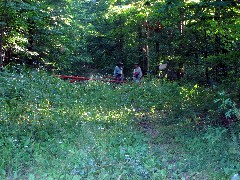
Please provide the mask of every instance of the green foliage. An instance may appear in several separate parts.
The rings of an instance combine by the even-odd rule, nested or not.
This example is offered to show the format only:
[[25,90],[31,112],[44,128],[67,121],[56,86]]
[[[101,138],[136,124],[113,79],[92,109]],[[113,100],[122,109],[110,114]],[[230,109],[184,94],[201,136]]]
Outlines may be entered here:
[[[2,82],[7,84],[1,90],[1,131],[1,168],[1,178],[26,178],[30,176],[41,179],[48,176],[53,178],[64,177],[68,179],[75,177],[80,178],[101,178],[105,176],[110,178],[123,177],[147,177],[153,175],[158,176],[158,171],[161,167],[152,157],[151,153],[148,149],[147,138],[130,125],[134,115],[133,107],[128,107],[123,105],[123,100],[117,96],[118,92],[113,90],[111,85],[99,83],[91,82],[82,85],[78,84],[70,84],[55,77],[50,77],[46,74],[39,75],[38,71],[30,73],[18,74],[1,73]],[[154,171],[153,166],[160,167]]]
[[[237,3],[233,2],[218,1],[214,2],[206,1],[197,2],[167,1],[113,1],[111,0],[102,2],[85,0],[79,1],[75,0],[45,1],[6,1],[6,8],[3,3],[0,3],[1,21],[1,31],[3,35],[1,41],[3,64],[26,64],[33,67],[43,67],[56,72],[67,74],[83,74],[94,69],[100,72],[107,73],[112,73],[112,69],[116,63],[121,60],[125,65],[125,74],[130,74],[132,70],[132,64],[138,60],[145,73],[158,64],[170,59],[172,64],[168,66],[172,74],[177,74],[179,63],[184,65],[186,73],[191,75],[195,73],[190,80],[195,81],[201,77],[208,82],[208,76],[214,76],[213,73],[208,74],[200,68],[199,74],[191,71],[192,67],[200,65],[204,68],[214,68],[211,59],[215,59],[216,64],[222,62],[226,63],[227,68],[231,69],[231,65],[227,62],[233,62],[234,58],[231,54],[235,52],[239,51],[239,13]],[[232,77],[224,77],[223,79],[232,79]],[[177,76],[169,74],[168,78],[175,79],[169,76]],[[223,55],[228,57],[222,59]]]
[[[12,73],[6,72],[1,72],[0,106],[1,108],[0,117],[0,150],[1,159],[0,164],[0,176],[2,180],[11,178],[20,179],[105,179],[144,179],[195,178],[199,179],[208,178],[228,177],[239,169],[238,138],[237,132],[240,126],[232,127],[234,131],[230,131],[224,127],[214,127],[211,123],[218,119],[218,113],[212,113],[218,110],[218,105],[212,101],[217,98],[212,91],[200,87],[196,85],[181,86],[176,83],[164,83],[157,81],[147,81],[140,84],[132,84],[114,85],[102,82],[92,81],[71,84],[58,78],[42,72],[33,71],[33,72]],[[224,100],[223,104],[228,102]]]

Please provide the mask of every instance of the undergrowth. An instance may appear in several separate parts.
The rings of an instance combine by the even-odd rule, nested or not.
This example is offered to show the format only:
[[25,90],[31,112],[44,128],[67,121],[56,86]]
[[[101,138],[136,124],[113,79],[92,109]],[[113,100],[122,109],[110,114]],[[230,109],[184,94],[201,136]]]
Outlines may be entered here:
[[[7,179],[195,179],[227,179],[240,169],[239,160],[239,131],[238,118],[228,126],[221,126],[220,115],[230,110],[222,109],[220,105],[224,103],[216,92],[210,89],[202,88],[196,85],[189,85],[181,86],[176,83],[164,83],[156,81],[146,82],[140,84],[131,84],[115,85],[108,83],[93,81],[81,83],[71,83],[59,79],[46,73],[34,71],[34,72],[15,73],[1,72],[0,80],[1,84],[0,93],[0,132],[0,179]],[[237,106],[231,106],[235,108],[231,113],[232,117],[237,117]]]

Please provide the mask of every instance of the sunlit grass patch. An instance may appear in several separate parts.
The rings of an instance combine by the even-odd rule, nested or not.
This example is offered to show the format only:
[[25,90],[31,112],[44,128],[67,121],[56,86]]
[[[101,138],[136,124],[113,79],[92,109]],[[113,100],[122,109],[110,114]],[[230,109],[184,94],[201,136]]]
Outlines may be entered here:
[[176,83],[163,83],[156,81],[143,82],[140,86],[135,84],[114,85],[102,82],[70,83],[44,73],[30,72],[26,74],[16,74],[6,73],[1,76],[2,82],[7,82],[6,86],[1,86],[0,93],[1,108],[0,117],[0,149],[0,156],[4,158],[0,159],[0,179],[84,179],[164,179],[175,178],[196,179],[228,177],[239,168],[238,144],[237,127],[232,131],[224,127],[214,126],[210,123],[217,120],[217,106],[213,104],[215,96],[214,92],[194,85],[181,86]]
[[[38,75],[37,73],[33,73],[28,76],[24,74],[11,79],[6,78],[9,84],[1,92],[3,96],[1,106],[5,109],[1,113],[2,120],[1,121],[1,156],[4,157],[1,161],[1,178],[34,178],[38,179],[51,178],[65,178],[70,179],[74,177],[80,178],[103,177],[115,178],[116,177],[149,177],[158,170],[151,170],[151,166],[144,166],[152,157],[151,151],[148,146],[148,140],[131,125],[134,119],[135,110],[128,99],[128,95],[124,93],[126,87],[114,88],[108,84],[98,83],[72,84],[59,80],[54,77],[50,77],[46,74]],[[20,91],[20,99],[17,98]]]

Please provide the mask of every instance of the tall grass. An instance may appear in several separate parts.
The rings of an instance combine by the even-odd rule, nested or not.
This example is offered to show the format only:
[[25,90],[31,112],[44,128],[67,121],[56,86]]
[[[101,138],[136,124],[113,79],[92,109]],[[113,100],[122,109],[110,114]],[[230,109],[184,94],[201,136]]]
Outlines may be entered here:
[[0,125],[0,157],[0,179],[7,179],[146,179],[179,179],[202,178],[209,179],[226,178],[239,169],[239,153],[236,148],[239,140],[235,138],[235,143],[232,147],[232,136],[226,127],[211,127],[211,122],[216,121],[218,106],[213,102],[217,95],[213,92],[196,86],[180,86],[175,83],[163,83],[156,81],[146,82],[141,85],[135,84],[114,85],[107,83],[92,81],[71,84],[48,74],[34,71],[36,72],[15,73],[1,72],[0,81],[1,85],[0,92]]

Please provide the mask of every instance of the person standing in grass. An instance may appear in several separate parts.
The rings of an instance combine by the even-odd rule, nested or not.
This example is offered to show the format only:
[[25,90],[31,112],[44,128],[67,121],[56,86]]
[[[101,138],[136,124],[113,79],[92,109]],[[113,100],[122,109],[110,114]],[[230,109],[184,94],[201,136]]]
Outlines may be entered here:
[[114,70],[114,77],[116,81],[123,81],[123,63],[121,62],[119,62],[116,66]]
[[143,74],[142,75],[142,71],[139,65],[139,63],[135,63],[134,65],[133,76],[133,80],[134,82],[139,83],[141,79]]

